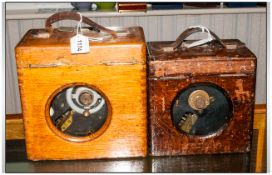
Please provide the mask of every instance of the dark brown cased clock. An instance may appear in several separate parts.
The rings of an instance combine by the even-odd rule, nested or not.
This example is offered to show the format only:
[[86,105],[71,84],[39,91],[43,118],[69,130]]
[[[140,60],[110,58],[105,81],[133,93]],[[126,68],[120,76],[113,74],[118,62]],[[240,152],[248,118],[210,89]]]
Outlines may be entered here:
[[[155,156],[170,155],[205,154],[228,153],[240,153],[250,151],[252,134],[255,87],[256,57],[243,43],[236,39],[229,39],[221,40],[209,29],[201,27],[191,27],[184,32],[173,42],[152,42],[148,43],[149,56],[148,55],[149,113],[149,136],[150,154]],[[192,34],[206,31],[213,39],[208,42],[186,40],[186,38]]]

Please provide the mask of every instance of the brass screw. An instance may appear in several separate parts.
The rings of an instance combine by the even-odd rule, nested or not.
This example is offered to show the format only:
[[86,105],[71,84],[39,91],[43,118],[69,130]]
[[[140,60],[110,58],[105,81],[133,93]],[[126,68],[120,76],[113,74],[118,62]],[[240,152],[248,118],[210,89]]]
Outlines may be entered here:
[[87,110],[86,109],[83,113],[84,117],[88,117],[90,114],[91,113]]

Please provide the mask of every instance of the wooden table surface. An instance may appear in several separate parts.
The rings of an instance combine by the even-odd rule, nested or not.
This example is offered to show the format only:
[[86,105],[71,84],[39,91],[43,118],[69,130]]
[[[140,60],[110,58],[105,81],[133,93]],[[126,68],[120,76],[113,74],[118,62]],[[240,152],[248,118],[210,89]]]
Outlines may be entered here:
[[[8,141],[6,143],[6,172],[255,172],[257,133],[255,129],[253,137],[252,149],[251,153],[241,154],[232,154],[210,155],[179,156],[165,157],[155,157],[137,158],[115,159],[85,160],[55,161],[40,161],[34,162],[26,159],[25,146],[24,140]],[[265,165],[263,172],[267,171]]]

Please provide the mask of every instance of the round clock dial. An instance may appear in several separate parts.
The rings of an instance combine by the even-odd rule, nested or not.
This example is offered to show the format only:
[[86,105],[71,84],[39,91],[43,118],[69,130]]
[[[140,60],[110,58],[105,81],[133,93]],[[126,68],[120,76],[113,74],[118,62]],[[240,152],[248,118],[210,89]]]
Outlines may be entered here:
[[67,135],[76,136],[78,137],[85,136],[92,134],[98,131],[105,123],[107,119],[109,112],[105,97],[100,93],[94,89],[86,86],[72,86],[62,90],[62,91],[57,94],[53,99],[50,106],[50,117],[55,127],[60,131]]
[[215,85],[209,84],[194,84],[183,90],[178,94],[173,103],[172,108],[172,119],[175,126],[179,131],[192,135],[206,136],[216,132],[221,128],[226,125],[230,118],[232,113],[232,104],[227,95],[221,88]]

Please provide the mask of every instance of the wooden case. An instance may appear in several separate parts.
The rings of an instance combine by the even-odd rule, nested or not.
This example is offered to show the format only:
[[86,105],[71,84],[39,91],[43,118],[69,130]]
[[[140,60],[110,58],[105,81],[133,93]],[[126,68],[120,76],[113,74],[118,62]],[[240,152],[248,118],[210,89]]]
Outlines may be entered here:
[[[205,154],[222,153],[240,153],[250,151],[253,124],[253,117],[255,86],[256,57],[245,45],[238,40],[220,40],[215,34],[211,32],[215,39],[208,44],[189,48],[184,47],[193,42],[184,40],[191,34],[203,30],[198,28],[190,28],[180,35],[175,42],[152,42],[148,43],[149,56],[148,58],[149,108],[150,115],[149,120],[150,139],[149,143],[150,147],[150,154],[155,156],[168,155]],[[179,94],[192,85],[204,84],[212,84],[222,89],[228,97],[232,105],[230,117],[229,121],[222,127],[215,132],[206,136],[192,135],[179,131],[175,126],[173,120],[173,106],[176,105],[175,100]],[[185,99],[183,103],[189,103]]]
[[[18,76],[24,121],[27,157],[31,160],[62,159],[82,159],[105,158],[130,157],[145,156],[147,153],[147,134],[146,111],[146,48],[143,30],[139,27],[120,28],[120,31],[127,31],[126,35],[119,35],[117,30],[113,30],[114,36],[101,41],[90,41],[90,52],[85,54],[70,54],[70,38],[76,34],[75,32],[61,32],[55,29],[48,32],[48,24],[46,29],[30,29],[16,47],[16,56]],[[85,85],[95,88],[106,97],[109,108],[109,118],[100,130],[96,133],[92,135],[84,137],[74,137],[63,134],[53,126],[49,116],[49,104],[53,97],[58,92],[63,88],[74,84]],[[75,18],[69,18],[70,13],[62,14],[58,14],[58,19],[52,22],[65,18],[79,20],[79,16],[75,15]],[[43,38],[48,34],[49,38]],[[86,22],[85,16],[82,20]]]

